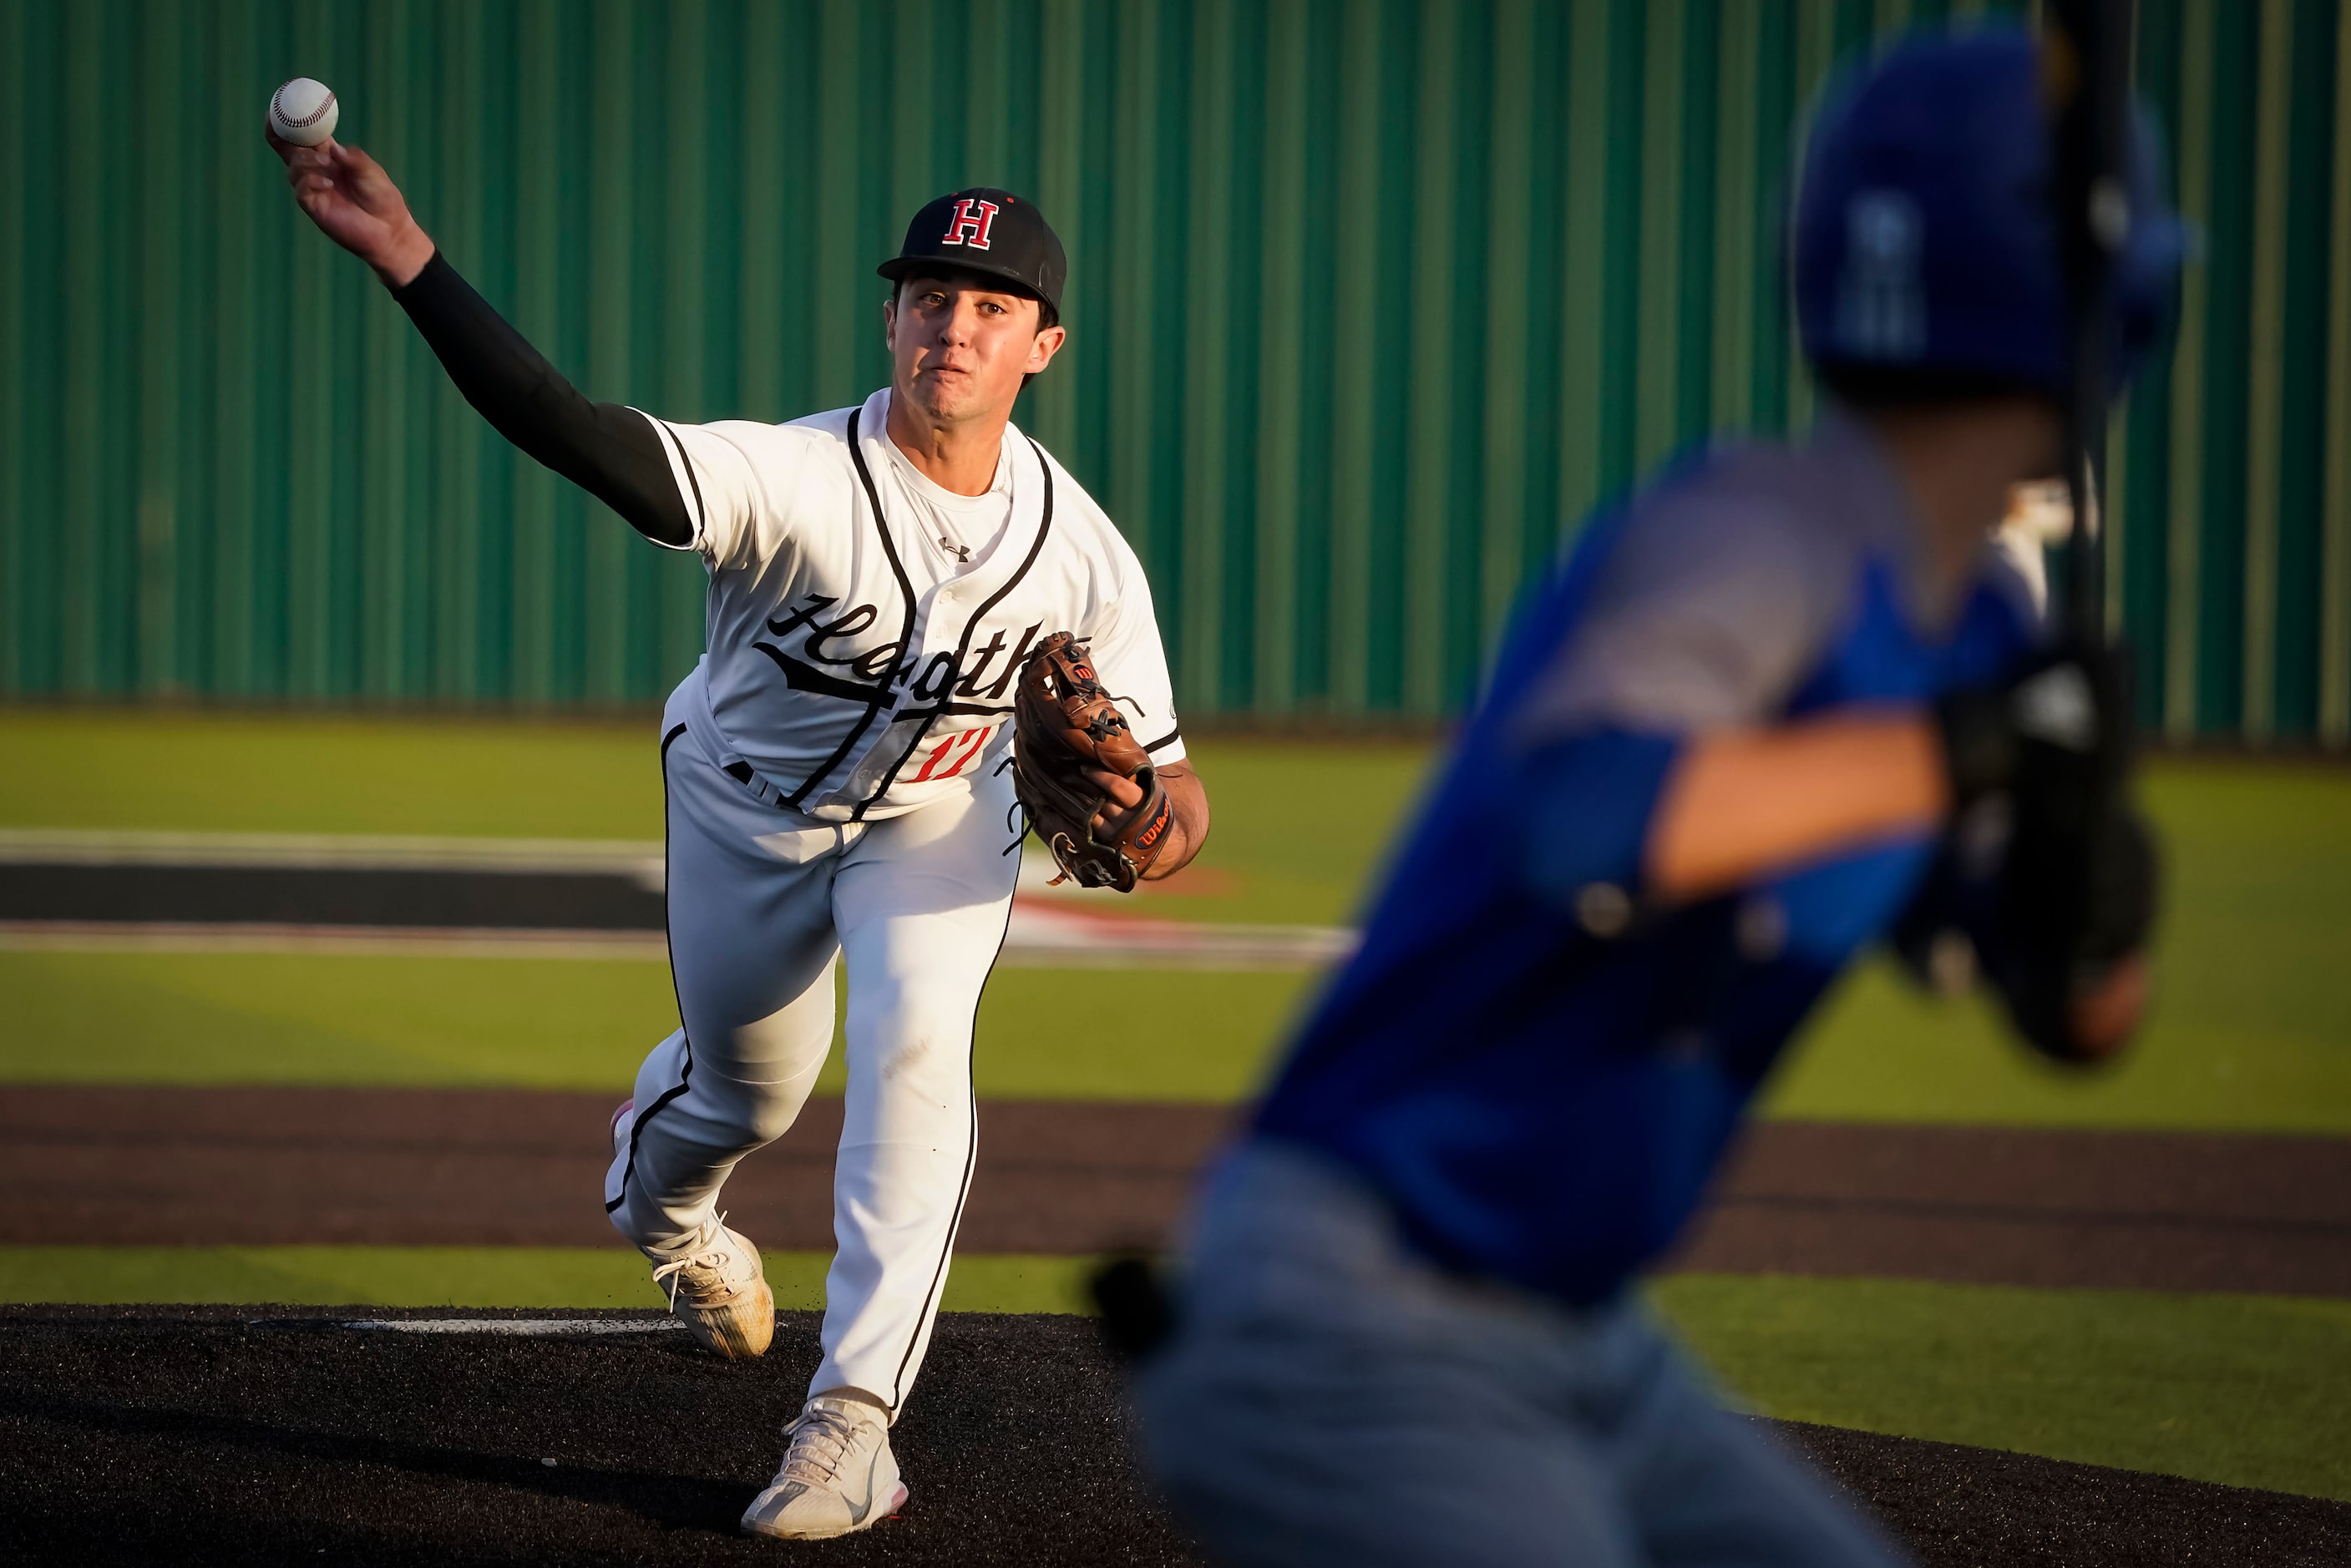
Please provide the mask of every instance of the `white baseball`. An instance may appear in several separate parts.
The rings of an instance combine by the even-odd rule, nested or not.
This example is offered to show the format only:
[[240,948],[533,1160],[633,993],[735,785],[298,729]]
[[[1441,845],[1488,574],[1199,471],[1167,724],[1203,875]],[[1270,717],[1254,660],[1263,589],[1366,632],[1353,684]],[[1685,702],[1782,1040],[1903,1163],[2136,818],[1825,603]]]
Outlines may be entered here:
[[305,77],[285,82],[272,97],[269,118],[272,129],[282,140],[298,145],[315,146],[323,143],[333,134],[340,114],[334,93],[321,83]]

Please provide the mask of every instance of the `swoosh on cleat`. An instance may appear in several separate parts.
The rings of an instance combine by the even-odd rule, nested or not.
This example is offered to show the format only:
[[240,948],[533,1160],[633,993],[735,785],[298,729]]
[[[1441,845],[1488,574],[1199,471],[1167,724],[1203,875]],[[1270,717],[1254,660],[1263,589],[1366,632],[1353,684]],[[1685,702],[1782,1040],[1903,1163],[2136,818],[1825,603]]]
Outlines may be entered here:
[[869,1462],[865,1498],[861,1501],[852,1502],[843,1488],[841,1494],[845,1504],[849,1505],[852,1525],[862,1525],[872,1510],[874,1491],[873,1474],[878,1463],[878,1451]]

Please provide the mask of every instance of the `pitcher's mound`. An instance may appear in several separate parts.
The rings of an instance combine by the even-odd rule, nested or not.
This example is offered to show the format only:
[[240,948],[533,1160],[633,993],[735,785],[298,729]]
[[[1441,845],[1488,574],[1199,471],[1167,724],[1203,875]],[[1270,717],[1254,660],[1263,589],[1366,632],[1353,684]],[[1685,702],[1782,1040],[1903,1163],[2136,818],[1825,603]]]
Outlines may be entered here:
[[[756,1363],[718,1362],[648,1314],[223,1308],[0,1308],[0,1561],[155,1563],[767,1563],[822,1554],[825,1563],[1156,1564],[1194,1561],[1133,1467],[1113,1371],[1086,1319],[954,1314],[941,1318],[918,1396],[893,1435],[914,1492],[903,1515],[854,1537],[800,1548],[737,1535],[735,1521],[780,1459],[779,1424],[797,1410],[816,1356],[814,1314],[783,1314],[774,1351]],[[2286,1565],[2351,1562],[2351,1505],[1823,1428],[1786,1428],[1928,1564],[2251,1563]]]

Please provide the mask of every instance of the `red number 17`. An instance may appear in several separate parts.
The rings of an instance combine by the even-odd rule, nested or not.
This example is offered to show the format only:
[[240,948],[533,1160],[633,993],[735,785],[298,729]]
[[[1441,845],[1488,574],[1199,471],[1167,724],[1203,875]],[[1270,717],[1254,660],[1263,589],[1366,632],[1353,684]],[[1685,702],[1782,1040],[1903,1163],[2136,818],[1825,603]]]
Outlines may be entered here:
[[929,753],[921,770],[911,782],[925,782],[954,777],[978,757],[997,726],[988,726],[955,734],[944,741]]

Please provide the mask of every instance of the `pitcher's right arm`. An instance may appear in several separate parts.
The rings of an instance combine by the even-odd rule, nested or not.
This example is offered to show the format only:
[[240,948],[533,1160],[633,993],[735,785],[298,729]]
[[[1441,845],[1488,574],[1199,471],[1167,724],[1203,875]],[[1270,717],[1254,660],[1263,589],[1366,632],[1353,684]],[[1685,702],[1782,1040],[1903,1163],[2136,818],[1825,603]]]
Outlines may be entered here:
[[647,538],[673,548],[694,545],[696,533],[660,433],[648,417],[624,405],[592,401],[569,383],[452,267],[415,220],[399,189],[374,159],[330,140],[316,147],[295,146],[270,133],[266,139],[286,164],[297,202],[323,233],[371,266],[408,315],[467,401],[515,447],[601,500]]

